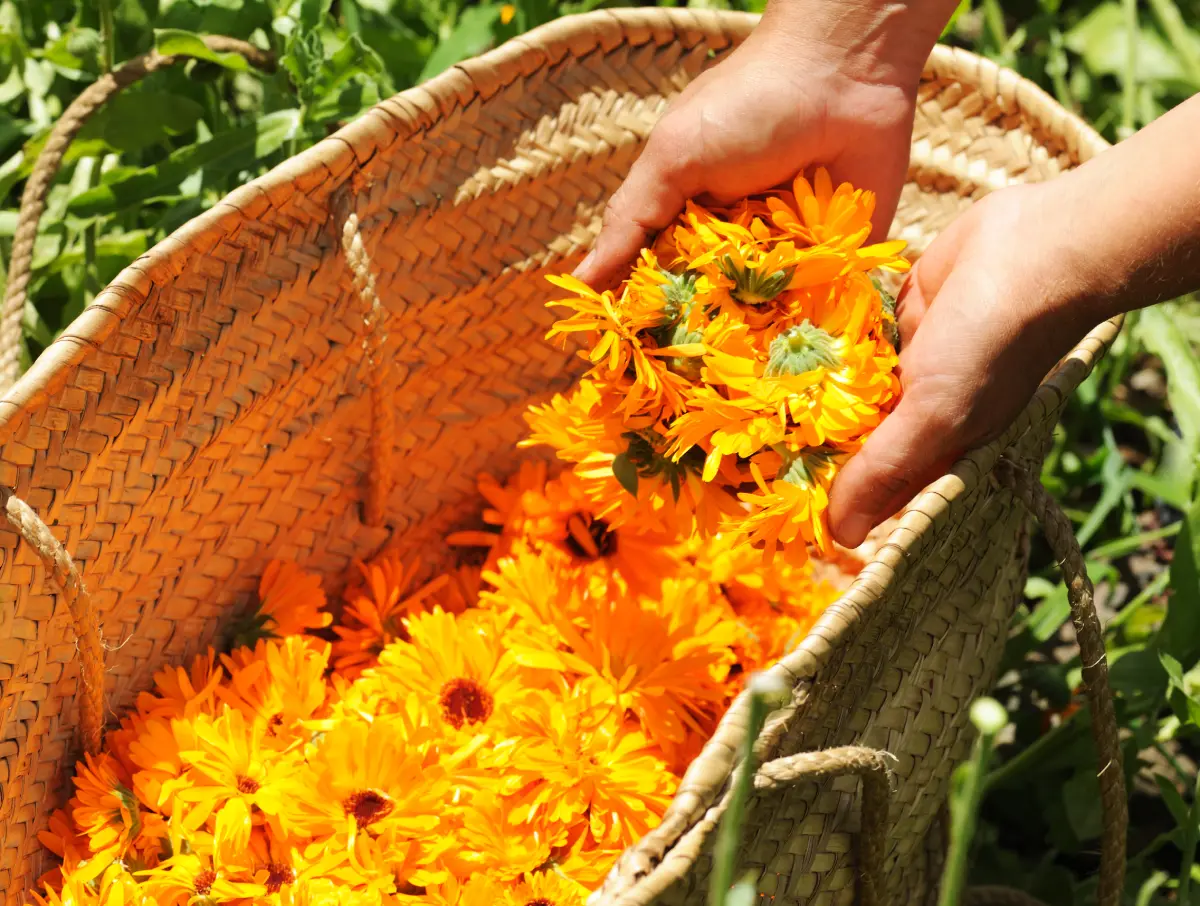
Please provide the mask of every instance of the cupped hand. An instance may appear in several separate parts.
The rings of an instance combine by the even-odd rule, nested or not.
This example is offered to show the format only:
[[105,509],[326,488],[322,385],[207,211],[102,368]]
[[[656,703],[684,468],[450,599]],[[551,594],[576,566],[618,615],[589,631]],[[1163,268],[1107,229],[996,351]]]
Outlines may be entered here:
[[1004,189],[976,203],[931,244],[910,273],[898,299],[897,318],[901,338],[900,371],[903,395],[897,406],[842,469],[832,488],[829,515],[832,535],[842,546],[857,547],[874,527],[894,514],[965,452],[1001,434],[1025,406],[1046,374],[1089,330],[1087,301],[1096,294],[1094,269],[1063,233],[1059,184],[1051,183]]
[[778,186],[808,167],[826,166],[836,183],[844,181],[876,192],[876,238],[883,238],[892,219],[907,168],[918,68],[875,66],[883,72],[858,72],[851,57],[781,36],[765,22],[726,60],[693,81],[667,109],[623,184],[608,202],[596,246],[576,271],[576,277],[599,289],[612,286],[645,246],[683,210],[686,199],[700,196],[728,202]]

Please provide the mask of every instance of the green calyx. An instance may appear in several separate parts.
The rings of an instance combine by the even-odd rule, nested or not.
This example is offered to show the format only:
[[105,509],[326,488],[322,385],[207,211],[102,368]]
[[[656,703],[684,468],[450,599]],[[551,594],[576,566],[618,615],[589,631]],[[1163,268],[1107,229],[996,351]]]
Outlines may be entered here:
[[704,465],[704,452],[697,447],[692,448],[677,461],[665,456],[666,442],[652,431],[640,432],[628,432],[622,436],[629,443],[626,451],[614,458],[612,466],[614,475],[625,490],[636,498],[638,491],[639,478],[661,478],[669,483],[677,501],[680,494],[683,480],[689,472],[700,474]]
[[801,488],[810,489],[817,485],[815,471],[826,466],[838,456],[838,452],[826,447],[814,447],[786,456],[777,478]]
[[660,272],[665,279],[662,285],[662,290],[665,302],[664,307],[664,318],[670,322],[675,322],[686,318],[696,293],[696,275],[689,271],[679,274],[660,268]]
[[735,284],[730,294],[739,302],[749,305],[760,305],[771,301],[787,288],[793,276],[793,268],[767,272],[758,268],[738,267],[729,255],[725,255],[718,264],[721,273]]
[[819,369],[835,370],[841,367],[841,360],[836,351],[836,339],[830,334],[806,320],[800,324],[790,328],[779,335],[771,343],[768,362],[764,372],[764,377],[796,376]]

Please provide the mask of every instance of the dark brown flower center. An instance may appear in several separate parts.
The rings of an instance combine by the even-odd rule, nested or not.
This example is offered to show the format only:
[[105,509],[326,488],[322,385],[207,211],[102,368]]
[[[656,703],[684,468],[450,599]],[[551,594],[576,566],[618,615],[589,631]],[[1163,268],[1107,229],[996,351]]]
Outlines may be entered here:
[[353,815],[359,828],[364,828],[376,821],[386,817],[394,808],[394,802],[385,794],[377,790],[369,789],[354,792],[342,802],[346,815]]
[[284,885],[294,883],[296,876],[294,869],[289,865],[271,862],[268,866],[268,875],[265,886],[268,893],[278,893]]
[[618,536],[604,520],[596,519],[585,513],[575,513],[566,521],[567,533],[565,545],[569,552],[577,558],[588,560],[594,560],[611,556],[616,551]]
[[248,795],[256,793],[260,788],[260,783],[252,778],[242,775],[237,778],[237,788],[239,792]]
[[268,722],[266,730],[266,735],[270,737],[276,736],[280,728],[282,728],[284,724],[284,720],[281,714],[274,714]]
[[533,900],[528,901],[524,906],[555,906],[555,903],[551,900],[544,898],[538,898]]
[[440,702],[445,720],[458,730],[465,724],[472,724],[486,721],[493,711],[493,697],[478,681],[467,678],[456,678],[443,685],[440,692]]
[[202,872],[196,876],[193,886],[194,892],[197,896],[207,897],[210,894],[217,879],[216,872],[210,869]]

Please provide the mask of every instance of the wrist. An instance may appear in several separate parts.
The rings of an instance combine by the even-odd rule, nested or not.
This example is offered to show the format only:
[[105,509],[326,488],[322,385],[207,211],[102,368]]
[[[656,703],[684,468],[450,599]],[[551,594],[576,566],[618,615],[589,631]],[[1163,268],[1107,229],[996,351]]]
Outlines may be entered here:
[[915,92],[922,69],[947,20],[958,3],[947,0],[911,0],[907,2],[890,2],[886,0],[770,0],[751,41],[770,52],[778,53],[791,60],[830,70],[853,82],[891,86]]

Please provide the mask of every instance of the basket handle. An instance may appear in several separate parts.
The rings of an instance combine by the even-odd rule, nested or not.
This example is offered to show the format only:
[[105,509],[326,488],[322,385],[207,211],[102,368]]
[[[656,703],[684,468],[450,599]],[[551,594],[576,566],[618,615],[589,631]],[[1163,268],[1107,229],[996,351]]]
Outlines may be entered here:
[[[165,56],[154,50],[127,61],[93,82],[70,103],[49,134],[23,190],[14,239],[3,304],[0,308],[0,392],[6,391],[19,376],[23,316],[31,274],[34,248],[39,222],[45,208],[47,195],[67,149],[87,120],[111,98],[151,73],[172,66],[190,56],[186,54]],[[207,36],[202,39],[210,51],[238,53],[254,67],[272,72],[276,66],[273,55],[241,40],[222,36]]]
[[98,754],[101,747],[103,728],[104,688],[104,651],[98,623],[91,599],[78,569],[70,555],[38,515],[9,488],[0,487],[0,501],[3,505],[4,519],[32,548],[59,589],[67,603],[73,618],[81,667],[80,728],[84,750],[90,754]]
[[813,781],[849,775],[857,775],[862,781],[862,826],[858,840],[861,871],[860,906],[883,906],[885,890],[884,862],[889,818],[888,812],[891,789],[891,773],[887,761],[890,756],[879,750],[858,746],[845,746],[825,750],[799,753],[765,762],[758,770],[753,781],[755,790],[765,791],[802,781]]
[[[1043,486],[1025,469],[1002,457],[993,473],[998,483],[1012,492],[1037,519],[1063,573],[1083,667],[1083,677],[1092,717],[1092,731],[1101,766],[1099,775],[1103,821],[1097,906],[1119,906],[1126,866],[1126,841],[1128,810],[1118,726],[1110,687],[1102,627],[1094,604],[1094,588],[1086,571],[1084,558],[1069,520]],[[768,790],[784,784],[855,774],[863,780],[862,827],[860,834],[861,906],[882,906],[884,894],[884,864],[888,823],[889,773],[883,752],[868,748],[849,746],[778,758],[761,766],[755,778],[755,789]],[[967,895],[971,906],[1037,904],[1025,894],[997,888],[980,888]]]

